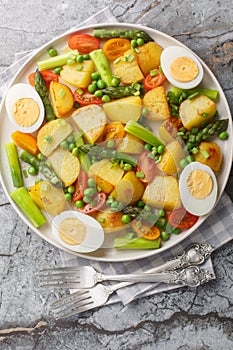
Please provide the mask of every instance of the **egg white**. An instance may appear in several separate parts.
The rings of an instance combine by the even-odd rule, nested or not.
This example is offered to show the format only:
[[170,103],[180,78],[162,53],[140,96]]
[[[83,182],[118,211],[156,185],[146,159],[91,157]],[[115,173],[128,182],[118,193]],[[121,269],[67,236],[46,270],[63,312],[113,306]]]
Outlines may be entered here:
[[[203,68],[199,60],[198,59],[192,52],[185,48],[177,46],[171,46],[166,48],[162,51],[161,58],[161,66],[164,73],[168,81],[173,85],[179,88],[184,89],[190,89],[196,87],[202,81],[203,77]],[[179,57],[187,57],[192,59],[196,64],[198,68],[198,74],[196,78],[188,82],[182,82],[178,81],[172,77],[170,70],[171,63],[176,59]]]
[[[69,210],[71,211],[64,211],[58,215],[53,218],[52,223],[52,230],[56,240],[62,246],[73,251],[81,253],[88,253],[96,250],[101,247],[104,241],[104,232],[102,227],[95,219],[88,215],[75,211]],[[62,221],[67,218],[75,218],[81,221],[85,225],[87,230],[86,237],[83,242],[77,245],[70,245],[66,243],[60,238],[59,233],[59,227]]]
[[[44,106],[41,99],[39,95],[32,86],[23,83],[19,83],[12,86],[7,93],[5,101],[6,110],[9,118],[11,122],[17,129],[18,130],[25,133],[31,133],[37,130],[41,125],[44,119]],[[23,127],[21,126],[17,123],[16,122],[12,113],[12,109],[15,102],[22,98],[31,98],[36,101],[39,107],[40,112],[39,117],[36,122],[32,125],[28,127]]]
[[[184,168],[179,179],[179,187],[182,204],[187,211],[195,215],[200,216],[207,215],[214,206],[216,202],[218,190],[217,182],[216,177],[214,173],[211,168],[201,163],[197,162],[192,162]],[[195,170],[200,170],[208,173],[211,177],[213,181],[213,185],[212,192],[208,196],[203,199],[197,199],[193,197],[187,185],[187,179],[190,173]]]

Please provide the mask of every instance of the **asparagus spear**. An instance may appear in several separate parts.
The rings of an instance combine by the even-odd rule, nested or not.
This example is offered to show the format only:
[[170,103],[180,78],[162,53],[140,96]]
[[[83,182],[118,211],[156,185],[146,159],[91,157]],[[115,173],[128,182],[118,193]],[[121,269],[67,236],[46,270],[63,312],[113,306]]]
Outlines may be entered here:
[[139,30],[132,30],[118,29],[116,30],[106,29],[102,28],[104,29],[95,29],[93,30],[93,34],[94,36],[102,39],[103,38],[117,38],[136,39],[141,38],[145,41],[144,42],[154,41],[153,40],[146,32]]
[[28,192],[25,187],[21,187],[9,194],[14,201],[21,209],[30,220],[36,228],[40,226],[46,222],[46,218],[45,217],[40,210],[33,201],[30,196]]
[[39,70],[37,68],[34,80],[35,82],[35,88],[41,98],[45,108],[45,116],[47,121],[54,120],[55,118],[55,117],[49,98],[49,93],[46,86],[45,81]]
[[23,186],[23,181],[20,163],[19,162],[18,154],[16,146],[14,143],[15,142],[9,142],[5,144],[5,147],[8,159],[11,174],[14,187],[19,187]]
[[138,84],[137,85],[133,84],[134,85],[126,86],[109,87],[102,89],[103,94],[106,95],[107,95],[111,98],[121,98],[129,96],[136,96],[140,94],[141,93],[142,85]]

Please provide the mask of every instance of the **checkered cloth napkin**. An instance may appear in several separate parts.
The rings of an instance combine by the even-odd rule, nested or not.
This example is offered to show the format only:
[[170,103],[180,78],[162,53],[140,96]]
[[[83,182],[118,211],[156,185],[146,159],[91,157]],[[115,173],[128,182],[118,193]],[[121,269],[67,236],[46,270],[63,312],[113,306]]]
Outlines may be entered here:
[[[228,242],[233,238],[232,221],[233,223],[233,204],[228,196],[225,192],[221,197],[214,211],[198,229],[183,241],[171,249],[156,255],[141,259],[132,261],[111,263],[107,262],[101,262],[75,256],[61,250],[61,255],[64,265],[74,265],[78,266],[89,265],[94,267],[99,271],[107,274],[136,273],[144,272],[158,266],[180,254],[192,243],[209,243],[216,249]],[[107,304],[121,301],[125,305],[134,299],[145,296],[178,288],[177,285],[169,285],[161,283],[136,283],[118,290],[115,294],[111,296]],[[16,54],[17,61],[7,69],[0,74],[0,99],[9,83],[17,71],[26,60],[30,58],[31,52]],[[116,23],[117,19],[113,15],[108,7],[99,12],[82,23],[78,26],[70,29],[72,31],[81,26],[104,22]],[[202,267],[214,275],[214,273],[210,257]]]

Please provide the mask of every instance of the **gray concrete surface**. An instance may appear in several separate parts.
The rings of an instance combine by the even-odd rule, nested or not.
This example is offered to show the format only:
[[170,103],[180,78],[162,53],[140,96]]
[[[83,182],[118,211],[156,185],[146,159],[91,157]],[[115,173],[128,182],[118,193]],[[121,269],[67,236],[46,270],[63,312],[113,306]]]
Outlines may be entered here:
[[[229,350],[233,348],[233,338],[232,333],[233,319],[232,266],[233,246],[231,242],[214,253],[213,259],[217,280],[210,283],[196,290],[184,289],[174,292],[162,294],[137,300],[125,307],[119,304],[104,307],[63,321],[53,319],[49,312],[49,304],[59,292],[51,290],[38,290],[35,275],[35,271],[39,265],[60,264],[60,255],[58,250],[38,237],[17,216],[0,188],[0,215],[1,229],[0,240],[0,350],[43,350],[85,349],[112,350],[208,350]],[[109,5],[113,12],[120,22],[144,24],[162,31],[178,39],[196,52],[214,72],[225,92],[231,109],[233,112],[232,91],[232,70],[233,44],[232,40],[233,24],[233,8],[231,0],[215,1],[174,1],[170,0],[160,1],[145,0],[113,1],[102,0],[90,1],[59,0],[51,2],[43,0],[38,1],[24,0],[1,0],[0,5],[0,72],[12,63],[16,52],[35,48]],[[227,187],[227,191],[233,199],[233,178],[231,174]]]

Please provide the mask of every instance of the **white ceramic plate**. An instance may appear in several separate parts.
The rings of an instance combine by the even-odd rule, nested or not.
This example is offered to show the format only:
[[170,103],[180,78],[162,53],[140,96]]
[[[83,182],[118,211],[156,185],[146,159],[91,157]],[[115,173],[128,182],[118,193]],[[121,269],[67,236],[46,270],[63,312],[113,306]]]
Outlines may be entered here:
[[[11,140],[10,136],[13,131],[15,131],[8,118],[5,107],[5,98],[3,98],[0,108],[0,141],[1,145],[0,152],[1,162],[0,166],[1,180],[4,189],[9,200],[20,217],[26,222],[28,226],[42,238],[53,245],[63,249],[73,254],[88,258],[95,260],[106,261],[127,261],[139,259],[160,253],[172,247],[183,240],[190,235],[203,223],[207,216],[203,216],[198,220],[197,224],[190,229],[178,235],[172,235],[169,241],[163,243],[162,247],[157,250],[116,250],[112,248],[114,233],[106,235],[106,239],[102,248],[94,252],[87,254],[75,253],[60,246],[54,239],[51,228],[51,218],[48,217],[48,224],[42,225],[40,229],[36,229],[10,198],[9,193],[14,190],[12,183],[5,151],[4,144]],[[218,111],[221,118],[227,118],[230,120],[228,129],[229,137],[227,141],[215,141],[221,143],[221,147],[224,157],[223,165],[221,171],[218,175],[218,186],[219,184],[218,199],[219,199],[226,185],[230,172],[232,160],[232,127],[230,110],[226,99],[221,87],[213,74],[203,61],[201,61],[204,69],[204,76],[201,86],[211,89],[217,89],[219,93],[217,104]],[[37,67],[36,62],[45,58],[50,47],[54,47],[58,49],[64,48],[67,44],[68,39],[72,33],[63,35],[48,43],[35,53],[21,68],[12,80],[10,86],[20,82],[27,83],[27,78],[30,72],[34,71]],[[119,28],[130,29],[140,29],[145,31],[158,43],[164,48],[176,45],[183,47],[185,46],[171,37],[163,33],[146,27],[120,23],[115,24],[103,23],[95,26],[95,28],[106,28],[115,29]],[[88,26],[82,28],[74,33],[92,33],[93,27]],[[27,186],[27,182],[24,184]]]

